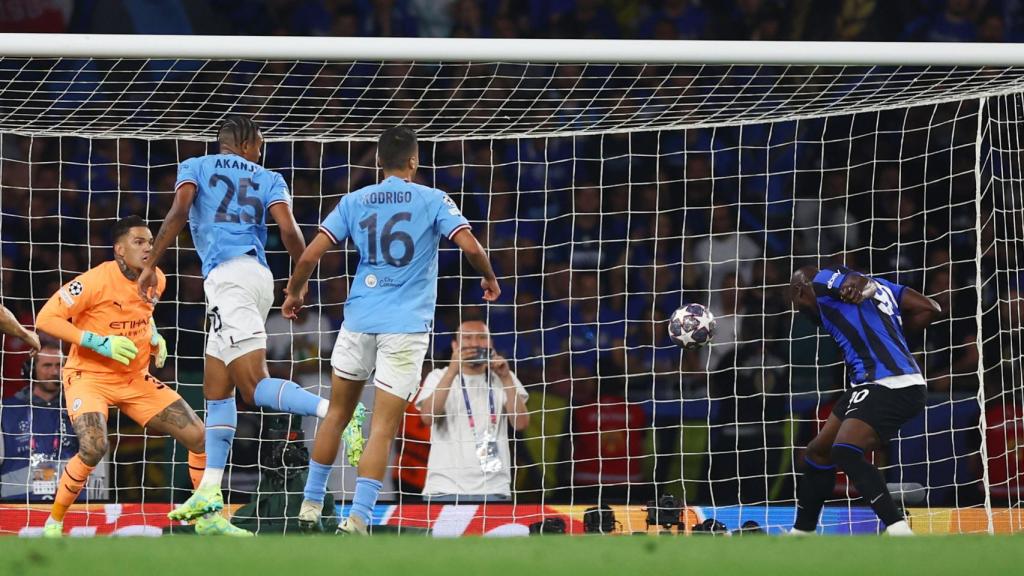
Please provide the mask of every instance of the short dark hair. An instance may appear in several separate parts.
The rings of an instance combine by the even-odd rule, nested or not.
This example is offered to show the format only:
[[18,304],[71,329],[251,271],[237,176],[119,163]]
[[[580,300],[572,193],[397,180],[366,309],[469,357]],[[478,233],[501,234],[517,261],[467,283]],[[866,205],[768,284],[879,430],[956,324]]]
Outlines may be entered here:
[[112,243],[116,244],[122,237],[128,233],[131,228],[138,227],[148,227],[147,223],[138,215],[131,215],[117,221],[111,229],[111,235]]
[[253,140],[260,131],[260,127],[249,116],[235,115],[227,117],[221,124],[218,130],[218,140],[221,145],[238,146],[245,142]]
[[397,126],[384,131],[381,135],[378,142],[378,156],[382,169],[401,169],[405,167],[408,160],[417,153],[418,146],[416,134],[413,130],[402,126]]

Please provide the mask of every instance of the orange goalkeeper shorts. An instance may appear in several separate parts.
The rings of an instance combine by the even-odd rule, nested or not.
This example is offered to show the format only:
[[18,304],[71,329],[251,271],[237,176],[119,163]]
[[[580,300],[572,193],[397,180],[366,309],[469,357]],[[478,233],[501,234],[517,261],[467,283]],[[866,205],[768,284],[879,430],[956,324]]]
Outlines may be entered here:
[[70,417],[73,423],[78,415],[90,412],[100,412],[106,417],[110,405],[118,407],[121,411],[141,426],[145,426],[156,415],[181,398],[177,392],[146,372],[129,375],[101,374],[70,370],[63,377],[64,392]]

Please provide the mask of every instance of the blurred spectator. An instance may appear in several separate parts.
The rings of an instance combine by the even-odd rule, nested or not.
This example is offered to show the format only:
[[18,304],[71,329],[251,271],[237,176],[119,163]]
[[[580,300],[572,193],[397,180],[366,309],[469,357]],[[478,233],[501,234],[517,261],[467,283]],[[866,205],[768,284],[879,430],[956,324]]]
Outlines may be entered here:
[[594,378],[575,383],[570,425],[572,430],[564,438],[566,456],[561,459],[571,471],[561,485],[572,487],[565,496],[579,502],[624,501],[627,497],[641,501],[649,495],[651,487],[645,486],[643,473],[645,452],[644,443],[649,427],[646,415],[639,404],[628,402],[620,391],[606,390]]
[[504,357],[493,349],[487,325],[482,322],[469,320],[461,323],[456,339],[451,343],[452,359],[447,368],[434,370],[425,378],[417,400],[423,422],[431,425],[431,445],[426,481],[423,491],[424,497],[441,501],[508,500],[511,496],[511,464],[508,429],[521,430],[529,424],[529,415],[526,409],[527,392],[510,368]]
[[710,234],[696,241],[691,255],[694,267],[701,274],[701,286],[715,291],[722,286],[728,274],[734,275],[740,284],[749,285],[754,260],[762,255],[762,249],[745,234],[738,230],[738,219],[733,209],[727,206],[717,206],[712,209]]
[[[0,402],[0,498],[7,500],[36,501],[51,500],[55,496],[62,463],[78,452],[78,443],[65,407],[61,387],[61,374],[62,360],[60,343],[44,337],[41,350],[36,357],[26,360],[24,370],[25,379],[31,383],[13,396]],[[95,486],[95,480],[89,484]]]
[[699,39],[705,37],[705,33],[708,26],[708,17],[704,9],[697,3],[690,0],[666,0],[659,9],[654,12],[640,24],[636,34],[643,38],[672,39]]
[[977,37],[976,16],[975,12],[977,5],[976,0],[946,0],[945,7],[940,13],[922,16],[910,22],[904,32],[902,40],[907,41],[963,42],[973,42]]
[[0,5],[0,33],[62,33],[67,32],[72,18],[72,13],[75,6],[75,0],[1,0]]

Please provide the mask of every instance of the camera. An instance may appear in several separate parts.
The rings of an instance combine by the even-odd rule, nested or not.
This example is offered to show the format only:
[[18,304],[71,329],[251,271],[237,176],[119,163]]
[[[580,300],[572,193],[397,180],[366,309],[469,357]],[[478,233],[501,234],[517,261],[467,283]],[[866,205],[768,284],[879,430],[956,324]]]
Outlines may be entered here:
[[657,500],[648,502],[646,511],[647,515],[646,523],[648,527],[653,526],[660,526],[665,529],[669,529],[674,526],[682,526],[681,515],[682,507],[679,501],[674,495],[669,494],[665,494],[660,496]]
[[478,365],[486,363],[492,358],[494,351],[492,348],[476,348],[474,349],[467,349],[467,354],[463,359],[465,363],[472,365]]

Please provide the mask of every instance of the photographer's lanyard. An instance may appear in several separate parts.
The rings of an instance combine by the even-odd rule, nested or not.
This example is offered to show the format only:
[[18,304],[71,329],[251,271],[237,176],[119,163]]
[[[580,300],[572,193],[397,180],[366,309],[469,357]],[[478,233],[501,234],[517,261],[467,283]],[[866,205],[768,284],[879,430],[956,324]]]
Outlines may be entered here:
[[[476,439],[475,426],[475,421],[472,410],[467,388],[464,377],[460,371],[460,382],[465,406],[468,418],[471,433]],[[490,384],[490,371],[488,370],[485,375],[488,391],[488,396],[490,416],[490,424],[495,430],[497,427],[497,416],[495,407],[495,403],[493,395],[493,389]]]

